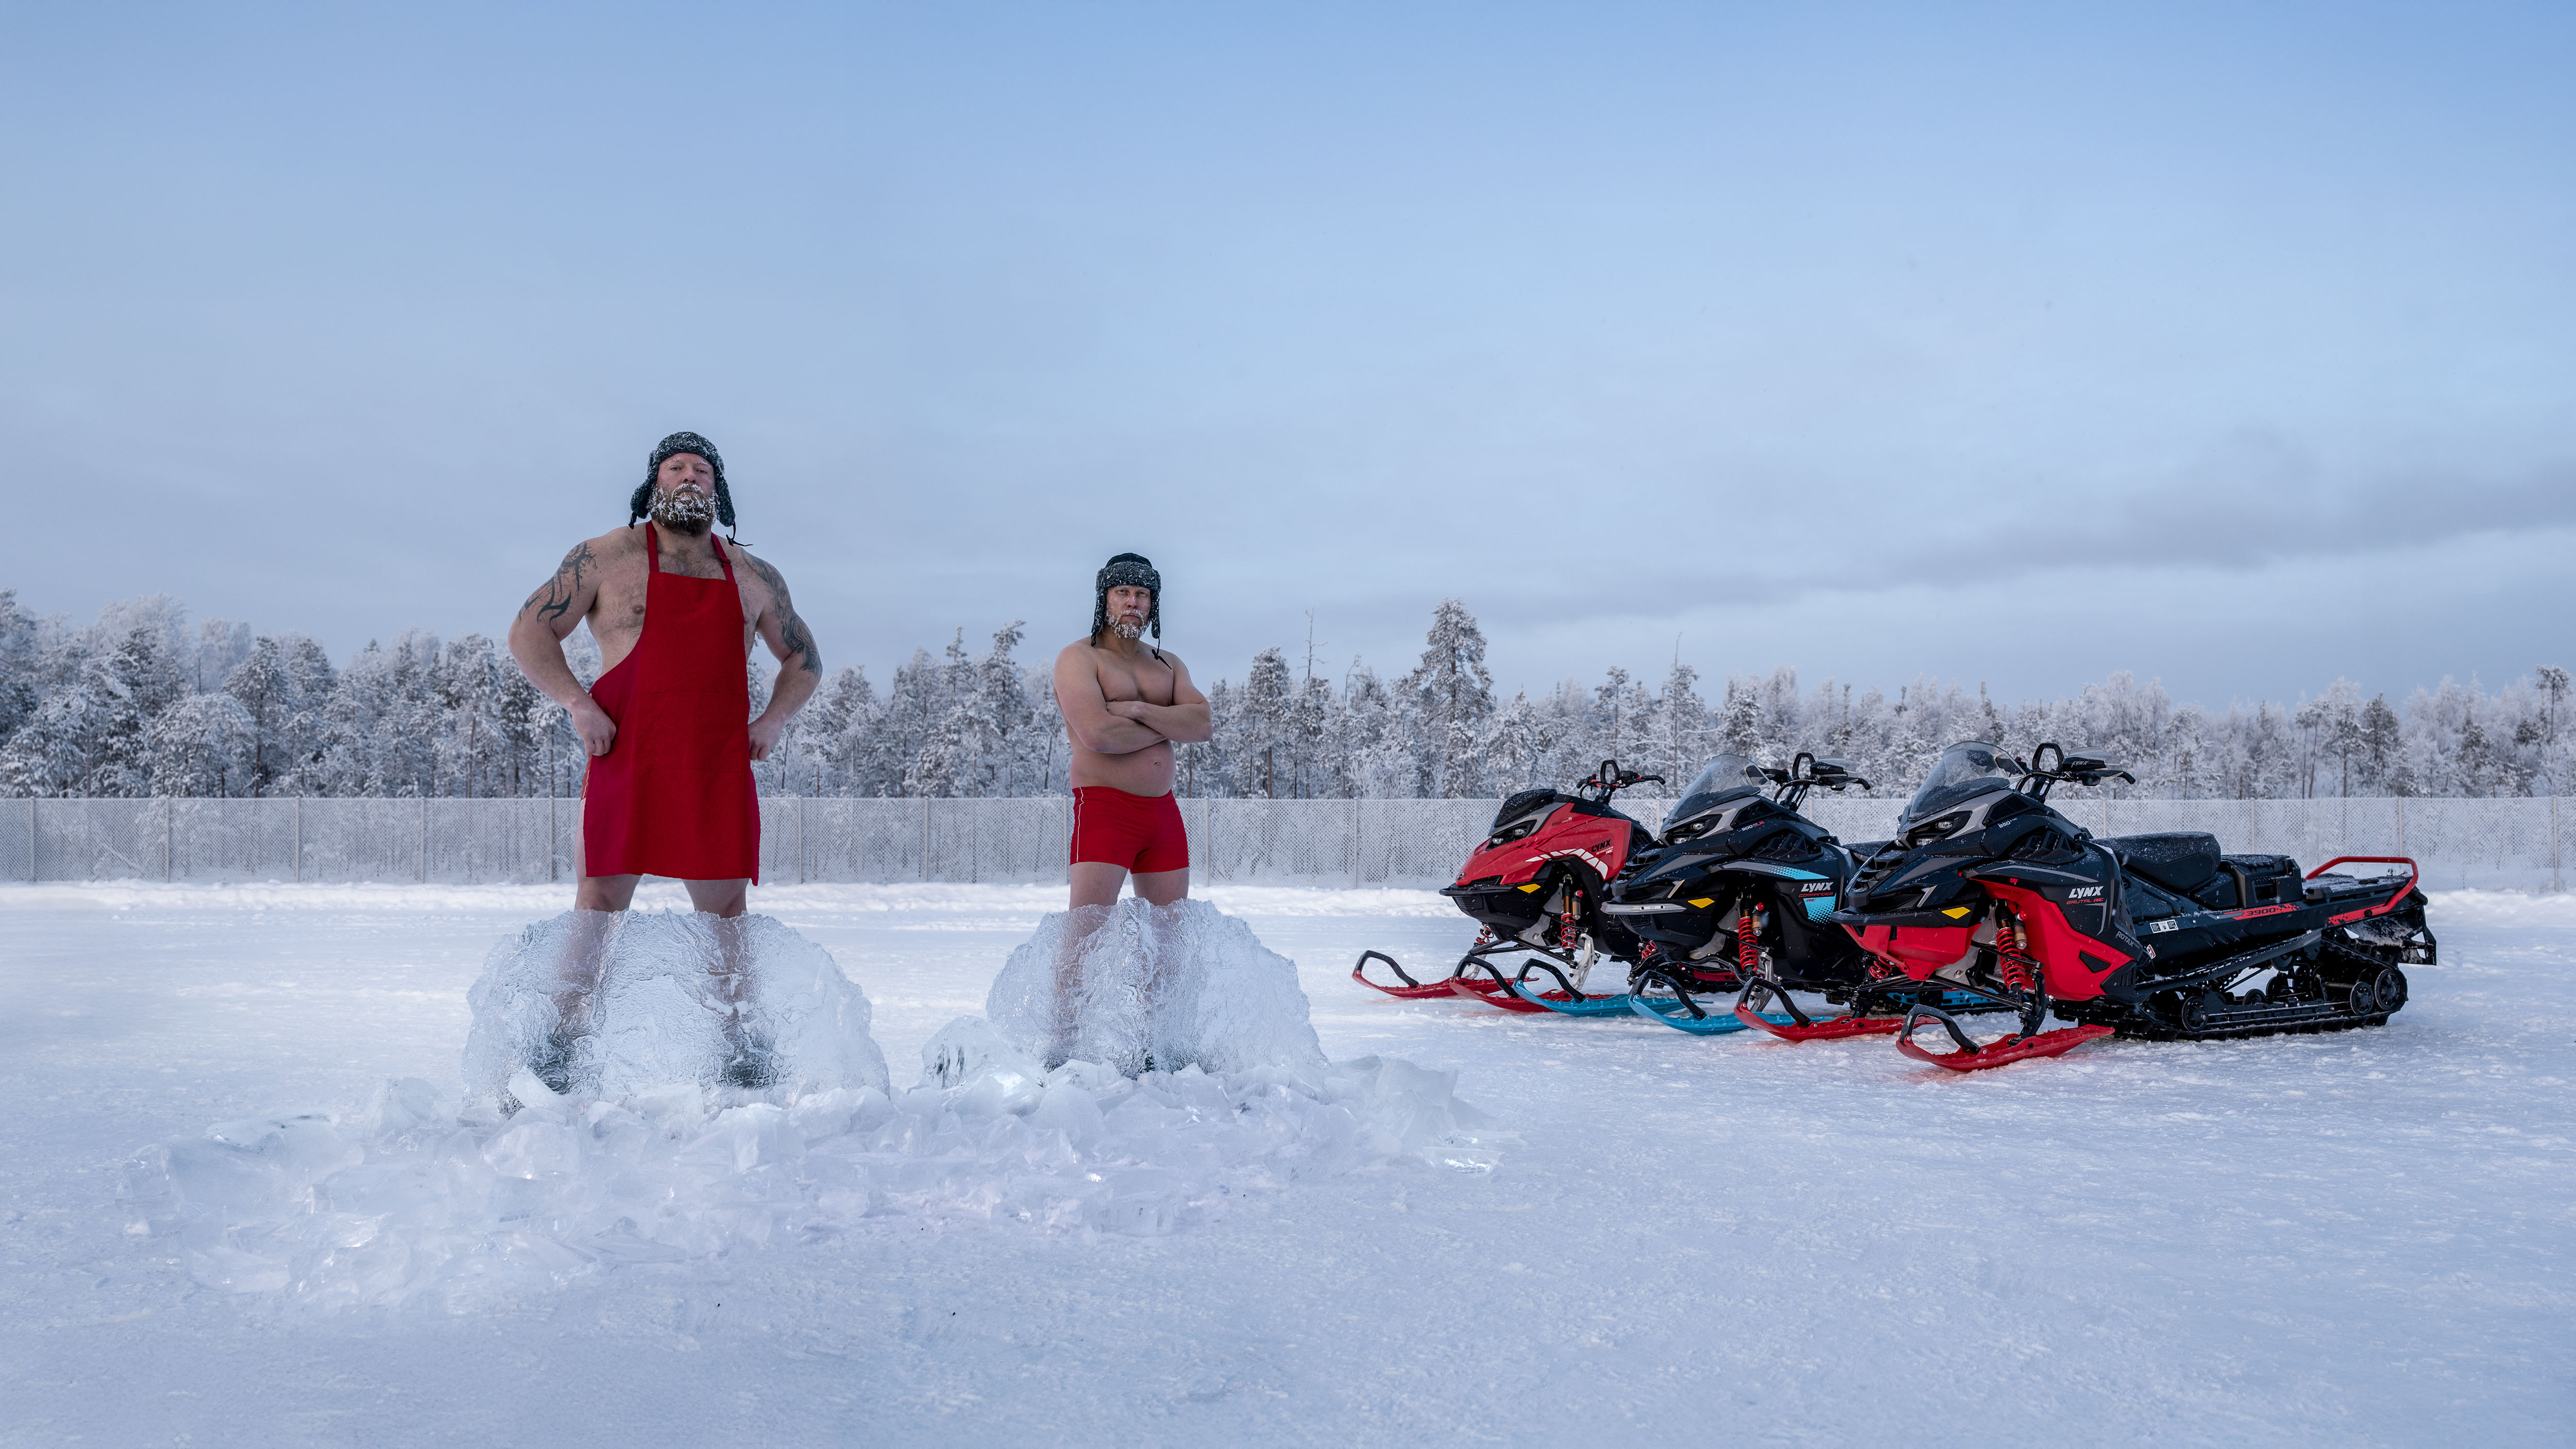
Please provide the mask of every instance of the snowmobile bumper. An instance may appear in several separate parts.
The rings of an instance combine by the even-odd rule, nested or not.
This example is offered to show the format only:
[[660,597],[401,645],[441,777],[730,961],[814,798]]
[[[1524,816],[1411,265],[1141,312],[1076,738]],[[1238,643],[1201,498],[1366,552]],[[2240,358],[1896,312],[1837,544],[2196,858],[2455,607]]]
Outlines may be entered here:
[[[1938,1007],[1919,1003],[1909,1009],[1899,1031],[1897,1045],[1903,1054],[1925,1063],[1960,1072],[1988,1069],[2027,1059],[2058,1056],[2085,1042],[2112,1035],[2112,1027],[2087,1024],[2024,1036],[2008,1036],[1981,1046],[1966,1035],[1952,1015]],[[1917,1045],[1912,1038],[1925,1022],[1937,1022],[1960,1048],[1954,1052],[1936,1052]]]

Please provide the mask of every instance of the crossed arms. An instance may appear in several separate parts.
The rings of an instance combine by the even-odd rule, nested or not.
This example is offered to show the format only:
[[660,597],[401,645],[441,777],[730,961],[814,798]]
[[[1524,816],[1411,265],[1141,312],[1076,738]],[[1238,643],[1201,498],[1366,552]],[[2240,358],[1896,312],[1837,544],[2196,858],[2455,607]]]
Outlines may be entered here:
[[1055,692],[1071,738],[1083,748],[1102,755],[1128,755],[1159,744],[1205,742],[1212,737],[1210,709],[1205,696],[1196,689],[1178,656],[1166,652],[1164,658],[1174,671],[1174,704],[1159,705],[1137,700],[1106,700],[1089,646],[1077,642],[1060,653],[1055,670]]

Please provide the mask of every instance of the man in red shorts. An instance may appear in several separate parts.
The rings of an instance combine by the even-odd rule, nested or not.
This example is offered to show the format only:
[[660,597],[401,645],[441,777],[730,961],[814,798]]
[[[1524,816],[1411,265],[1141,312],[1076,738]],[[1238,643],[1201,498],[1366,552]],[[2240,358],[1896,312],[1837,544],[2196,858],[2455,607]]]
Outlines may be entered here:
[[1111,905],[1132,873],[1136,895],[1154,905],[1168,905],[1188,894],[1188,849],[1182,819],[1172,793],[1175,775],[1174,745],[1211,739],[1210,707],[1177,656],[1159,648],[1160,575],[1142,555],[1122,552],[1098,571],[1092,632],[1059,652],[1053,688],[1069,734],[1074,808],[1070,874],[1072,908]]
[[[766,757],[820,681],[820,654],[777,569],[712,529],[735,524],[721,456],[706,438],[682,431],[660,441],[631,499],[629,524],[574,546],[551,579],[525,600],[509,631],[510,651],[533,684],[565,709],[590,758],[584,781],[576,912],[622,913],[646,873],[682,880],[696,909],[725,919],[741,916],[758,869],[760,820],[751,763]],[[583,917],[555,994],[559,1026],[532,1066],[550,1088],[565,1090],[577,1038],[588,1034],[606,916]],[[725,1071],[739,1085],[763,1085],[765,1046],[743,1037],[743,963],[728,959],[710,963],[711,986],[735,1057]],[[586,691],[569,668],[560,641],[587,621],[606,670]],[[751,719],[746,666],[756,636],[782,663],[764,712]]]

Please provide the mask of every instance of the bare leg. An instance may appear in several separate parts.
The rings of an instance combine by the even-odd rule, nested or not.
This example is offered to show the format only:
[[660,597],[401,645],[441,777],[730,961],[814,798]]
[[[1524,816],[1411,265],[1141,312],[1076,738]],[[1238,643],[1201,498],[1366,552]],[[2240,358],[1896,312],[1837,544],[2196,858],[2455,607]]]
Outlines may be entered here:
[[1135,874],[1134,879],[1135,895],[1157,907],[1168,907],[1188,895],[1188,868],[1173,871]]
[[708,965],[710,993],[707,1003],[722,1016],[722,1033],[731,1056],[723,1068],[726,1080],[736,1086],[764,1090],[773,1078],[772,1043],[759,1038],[745,1018],[755,984],[750,962],[746,958],[742,931],[733,924],[746,912],[747,879],[683,881],[696,911],[715,917],[716,956]]
[[1053,1034],[1042,1064],[1050,1069],[1070,1059],[1077,1043],[1082,987],[1081,957],[1090,937],[1116,901],[1128,874],[1124,867],[1098,862],[1074,862],[1070,867],[1070,913],[1054,964]]
[[595,1000],[616,915],[629,906],[638,878],[633,876],[583,877],[577,888],[573,925],[556,964],[551,999],[557,1017],[544,1042],[536,1047],[531,1069],[551,1089],[560,1093],[571,1090],[576,1042],[594,1029]]
[[632,875],[583,877],[578,885],[575,906],[577,924],[566,953],[558,968],[555,1001],[562,1035],[582,1035],[590,1029],[591,1003],[604,962],[603,954],[607,921],[592,923],[579,913],[616,914],[628,910],[641,876]]

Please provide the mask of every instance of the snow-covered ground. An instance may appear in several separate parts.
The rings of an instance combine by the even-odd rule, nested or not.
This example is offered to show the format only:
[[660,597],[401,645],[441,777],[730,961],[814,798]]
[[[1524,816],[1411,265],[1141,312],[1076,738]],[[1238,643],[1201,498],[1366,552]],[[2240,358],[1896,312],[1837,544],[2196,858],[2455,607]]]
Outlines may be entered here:
[[[1297,964],[1326,1053],[1338,1060],[1379,1054],[1458,1074],[1457,1092],[1510,1129],[1489,1172],[1411,1159],[1267,1186],[1153,1236],[899,1212],[485,1302],[329,1312],[197,1284],[166,1238],[130,1235],[116,1185],[137,1150],[252,1114],[293,1108],[356,1116],[387,1077],[457,1086],[470,986],[491,946],[566,904],[559,889],[0,886],[0,1443],[660,1443],[1967,1442],[2564,1443],[2576,1437],[2576,900],[2462,893],[2435,898],[2444,965],[2416,972],[2413,1001],[2387,1030],[2204,1046],[2117,1043],[1968,1078],[1914,1066],[1882,1041],[1799,1046],[1382,998],[1346,980],[1363,946],[1433,967],[1464,943],[1462,920],[1427,892],[1233,889],[1208,894]],[[980,1009],[995,971],[1061,896],[1041,887],[768,889],[755,905],[830,948],[867,995],[899,1091],[942,1024]]]

